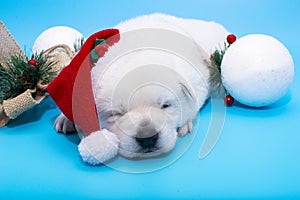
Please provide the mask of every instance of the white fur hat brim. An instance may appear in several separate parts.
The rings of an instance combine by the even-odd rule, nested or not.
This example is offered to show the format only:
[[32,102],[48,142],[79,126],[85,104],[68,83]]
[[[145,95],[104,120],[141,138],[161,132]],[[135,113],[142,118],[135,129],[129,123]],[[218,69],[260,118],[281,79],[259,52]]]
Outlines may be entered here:
[[117,155],[119,150],[119,144],[120,142],[116,135],[106,129],[104,129],[92,133],[88,136],[82,139],[78,147],[79,152],[84,162],[86,162],[91,165],[97,165],[105,162],[111,159]]

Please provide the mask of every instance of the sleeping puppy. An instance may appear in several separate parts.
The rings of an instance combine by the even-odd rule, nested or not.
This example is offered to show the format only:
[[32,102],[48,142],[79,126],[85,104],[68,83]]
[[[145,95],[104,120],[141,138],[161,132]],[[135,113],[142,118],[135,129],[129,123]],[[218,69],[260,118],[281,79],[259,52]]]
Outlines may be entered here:
[[[124,22],[114,27],[120,30],[121,37],[120,41],[110,48],[103,58],[99,59],[92,71],[92,83],[95,100],[101,127],[107,129],[116,134],[120,141],[119,150],[120,155],[130,158],[144,158],[155,157],[170,152],[174,147],[178,136],[183,136],[192,131],[192,121],[209,96],[210,82],[210,71],[205,60],[209,60],[209,55],[217,48],[221,48],[228,33],[221,25],[211,22],[189,19],[183,19],[161,14],[138,17]],[[56,119],[55,128],[58,132],[68,133],[76,131],[74,124],[62,114]]]

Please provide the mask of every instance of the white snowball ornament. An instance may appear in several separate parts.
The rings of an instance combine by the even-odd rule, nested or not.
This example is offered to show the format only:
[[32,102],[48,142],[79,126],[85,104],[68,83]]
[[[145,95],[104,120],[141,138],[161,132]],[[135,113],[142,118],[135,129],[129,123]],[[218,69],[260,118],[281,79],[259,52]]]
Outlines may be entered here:
[[252,34],[243,37],[234,42],[228,49],[224,55],[221,66],[221,70],[222,82],[228,93],[238,101],[245,105],[255,107],[267,106],[275,102],[285,95],[292,82],[294,74],[294,66],[292,58],[286,47],[276,39],[270,36],[261,34]]
[[83,36],[81,33],[74,29],[66,26],[56,26],[48,29],[41,33],[35,41],[32,49],[33,53],[40,53],[43,49],[44,51],[52,47],[57,45],[64,44],[70,47],[70,49],[74,51],[74,44],[80,40]]

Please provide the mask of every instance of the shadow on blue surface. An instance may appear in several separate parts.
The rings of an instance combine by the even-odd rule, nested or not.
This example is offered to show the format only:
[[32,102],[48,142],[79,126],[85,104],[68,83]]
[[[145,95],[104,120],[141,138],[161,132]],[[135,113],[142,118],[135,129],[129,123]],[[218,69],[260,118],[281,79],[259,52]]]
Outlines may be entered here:
[[261,107],[253,107],[244,105],[238,102],[235,102],[234,106],[236,106],[244,109],[253,110],[269,110],[281,107],[289,103],[292,97],[292,94],[290,90],[289,90],[286,95],[285,95],[277,101],[270,105]]
[[78,145],[80,142],[80,138],[78,134],[76,133],[71,134],[65,135],[66,139],[72,143]]
[[11,120],[7,125],[7,127],[12,128],[22,125],[34,122],[39,121],[46,112],[46,111],[57,108],[55,104],[50,97],[46,96],[46,97],[41,103],[30,109],[26,111],[19,116],[15,119]]

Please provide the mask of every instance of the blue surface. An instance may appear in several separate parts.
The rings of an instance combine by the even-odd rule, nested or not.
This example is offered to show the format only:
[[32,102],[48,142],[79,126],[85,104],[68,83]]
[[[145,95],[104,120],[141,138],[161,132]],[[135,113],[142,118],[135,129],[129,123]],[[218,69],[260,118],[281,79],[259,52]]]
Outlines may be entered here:
[[[300,93],[300,79],[299,75],[300,49],[299,37],[300,33],[300,0],[282,1],[227,1],[165,0],[160,2],[147,0],[115,1],[108,3],[97,1],[67,1],[61,2],[57,0],[47,1],[6,1],[0,0],[0,17],[22,47],[26,47],[26,51],[30,56],[30,49],[37,36],[44,30],[52,26],[63,25],[74,27],[86,36],[96,31],[113,26],[121,21],[138,15],[156,12],[163,12],[178,16],[217,21],[239,37],[252,33],[262,33],[271,35],[277,38],[289,49],[295,64],[295,78],[288,94],[276,104],[268,108],[260,109],[253,109],[237,106],[228,108],[221,137],[212,152],[204,159],[199,159],[199,150],[211,121],[211,101],[204,107],[195,123],[200,122],[198,132],[180,140],[175,150],[168,156],[172,157],[184,143],[191,143],[187,151],[174,162],[166,167],[152,172],[135,174],[123,172],[108,166],[91,167],[84,164],[79,157],[77,149],[78,135],[68,136],[56,134],[52,125],[59,111],[49,97],[39,105],[25,113],[0,130],[0,199],[53,199],[59,197],[63,199],[136,198],[151,199],[156,197],[165,198],[181,198],[186,197],[195,199],[202,198],[267,198],[300,199],[300,193]],[[138,167],[142,168],[158,162],[168,162],[169,157],[143,161],[129,161],[119,158],[115,161],[122,169]]]

